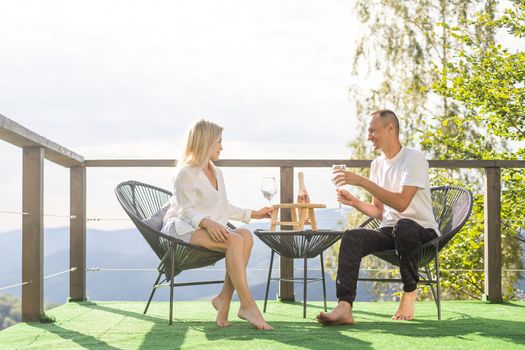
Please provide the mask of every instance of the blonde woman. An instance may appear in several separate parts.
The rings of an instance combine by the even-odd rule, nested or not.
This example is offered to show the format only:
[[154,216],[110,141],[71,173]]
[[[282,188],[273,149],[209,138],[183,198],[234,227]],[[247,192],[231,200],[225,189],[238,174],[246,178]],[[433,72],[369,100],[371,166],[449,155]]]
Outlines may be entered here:
[[241,305],[237,315],[260,330],[269,330],[273,329],[264,319],[249,290],[247,282],[246,268],[253,244],[252,233],[245,229],[228,230],[225,226],[229,219],[238,220],[247,223],[253,218],[258,219],[269,217],[273,208],[266,207],[259,210],[252,210],[236,207],[228,202],[221,170],[212,163],[218,159],[222,148],[222,127],[210,121],[202,119],[195,122],[188,132],[182,155],[179,159],[174,180],[174,191],[175,197],[165,217],[162,231],[190,243],[212,250],[224,252],[226,261],[226,273],[222,290],[211,302],[217,313],[216,322],[219,327],[227,327],[231,325],[228,319],[229,309],[234,289],[238,293]]

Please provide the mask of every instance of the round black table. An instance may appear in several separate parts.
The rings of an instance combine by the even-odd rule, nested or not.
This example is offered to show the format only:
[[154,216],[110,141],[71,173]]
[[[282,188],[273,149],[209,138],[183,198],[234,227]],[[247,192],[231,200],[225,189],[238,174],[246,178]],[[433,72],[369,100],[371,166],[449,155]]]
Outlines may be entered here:
[[[323,286],[324,308],[327,312],[326,297],[326,285],[324,273],[324,264],[323,251],[330,247],[342,237],[345,231],[319,230],[279,231],[255,230],[255,235],[271,249],[271,256],[265,295],[263,312],[266,312],[270,281],[273,280],[292,282],[303,283],[303,317],[306,318],[307,283],[318,281],[322,281]],[[304,273],[302,278],[272,278],[272,273],[273,261],[275,253],[287,258],[302,258],[304,261]],[[308,278],[307,267],[307,259],[316,257],[320,255],[321,269],[321,278]]]

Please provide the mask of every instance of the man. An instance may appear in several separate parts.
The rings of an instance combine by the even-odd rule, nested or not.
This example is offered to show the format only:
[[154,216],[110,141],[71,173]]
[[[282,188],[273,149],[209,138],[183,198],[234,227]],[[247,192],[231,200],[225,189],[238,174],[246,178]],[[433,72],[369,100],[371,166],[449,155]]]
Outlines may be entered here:
[[398,310],[392,320],[413,320],[417,284],[419,280],[417,263],[418,257],[417,250],[419,246],[437,237],[440,233],[433,214],[428,171],[428,163],[422,152],[402,146],[399,139],[399,120],[392,110],[378,110],[370,114],[371,118],[368,130],[368,140],[372,142],[374,149],[382,151],[382,155],[373,161],[371,167],[370,180],[349,171],[334,172],[333,179],[338,186],[347,185],[358,186],[369,192],[373,197],[372,203],[363,202],[344,189],[337,189],[338,200],[342,203],[353,207],[371,217],[382,219],[381,227],[377,230],[361,228],[346,231],[340,246],[336,286],[339,303],[330,313],[321,312],[317,317],[319,322],[326,325],[343,324],[353,324],[352,306],[356,295],[357,280],[362,257],[375,252],[395,249],[400,261],[400,271],[403,284],[403,292]]

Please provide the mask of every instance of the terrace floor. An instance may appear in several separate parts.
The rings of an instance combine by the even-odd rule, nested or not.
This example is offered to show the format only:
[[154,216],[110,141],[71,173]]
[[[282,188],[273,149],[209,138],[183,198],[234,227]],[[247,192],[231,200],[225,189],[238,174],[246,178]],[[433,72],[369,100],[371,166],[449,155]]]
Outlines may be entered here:
[[[266,332],[258,331],[234,316],[238,308],[238,303],[233,303],[230,315],[233,322],[231,327],[223,329],[217,328],[214,323],[214,310],[208,301],[174,302],[174,325],[167,325],[168,302],[153,302],[147,315],[142,314],[145,302],[96,302],[68,303],[48,311],[47,314],[56,318],[56,322],[48,324],[34,323],[21,323],[0,332],[0,349],[200,349],[206,347],[212,349],[434,349],[525,349],[525,301],[502,304],[489,304],[479,301],[443,302],[443,320],[437,322],[435,304],[431,302],[420,302],[417,306],[417,319],[413,321],[393,321],[389,319],[397,307],[397,303],[354,303],[356,322],[354,326],[323,327],[316,322],[315,315],[322,310],[322,302],[309,303],[307,319],[302,319],[302,303],[283,303],[275,301],[269,303],[266,317],[276,330]],[[336,304],[331,302],[329,308]]]

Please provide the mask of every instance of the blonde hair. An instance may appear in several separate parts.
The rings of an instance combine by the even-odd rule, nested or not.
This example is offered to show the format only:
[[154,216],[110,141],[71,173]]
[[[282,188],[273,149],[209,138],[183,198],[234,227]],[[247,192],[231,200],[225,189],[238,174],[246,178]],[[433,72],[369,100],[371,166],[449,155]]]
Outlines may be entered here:
[[187,132],[185,140],[185,144],[177,165],[178,166],[188,165],[202,168],[207,165],[215,146],[215,144],[221,136],[223,128],[214,122],[204,119],[196,120]]

